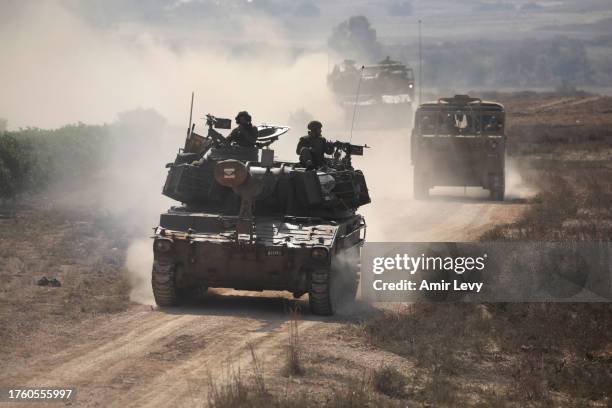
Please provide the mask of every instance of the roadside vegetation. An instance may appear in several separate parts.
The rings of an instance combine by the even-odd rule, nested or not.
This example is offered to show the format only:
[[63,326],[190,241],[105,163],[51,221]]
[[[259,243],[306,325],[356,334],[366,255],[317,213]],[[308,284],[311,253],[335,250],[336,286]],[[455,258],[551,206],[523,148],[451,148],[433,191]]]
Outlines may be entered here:
[[44,193],[50,186],[61,185],[65,189],[68,185],[74,190],[94,184],[98,174],[123,160],[127,162],[138,157],[142,162],[142,155],[150,154],[152,147],[158,145],[166,125],[166,120],[153,110],[137,109],[120,113],[117,120],[110,124],[99,125],[73,124],[54,129],[27,128],[14,131],[0,130],[0,205],[4,201],[17,199],[20,195]]
[[370,374],[365,374],[362,378],[350,379],[344,383],[329,390],[313,392],[308,392],[291,383],[285,388],[284,392],[273,391],[266,385],[269,380],[264,373],[262,366],[253,348],[251,348],[252,359],[250,372],[245,373],[237,369],[230,369],[225,378],[216,380],[209,376],[205,384],[207,405],[212,408],[227,408],[242,407],[265,408],[271,407],[278,408],[313,408],[317,407],[330,408],[398,408],[403,406],[400,401],[385,396],[378,390],[375,380]]
[[93,173],[99,169],[108,147],[109,130],[108,126],[95,126],[79,124],[66,126],[53,130],[46,130],[35,128],[31,128],[0,134],[0,199],[12,199],[21,193],[30,192],[41,192],[53,181],[74,181],[78,179],[85,180],[90,179]]

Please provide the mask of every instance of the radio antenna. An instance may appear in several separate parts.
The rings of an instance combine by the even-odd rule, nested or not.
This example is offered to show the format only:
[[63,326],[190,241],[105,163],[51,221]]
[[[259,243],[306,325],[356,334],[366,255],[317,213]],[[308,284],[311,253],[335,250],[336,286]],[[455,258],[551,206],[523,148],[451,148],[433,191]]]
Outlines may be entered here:
[[418,42],[419,64],[419,104],[423,103],[422,100],[422,87],[423,83],[422,62],[422,41],[421,26],[422,22],[419,18],[418,23]]
[[187,150],[188,147],[190,143],[191,135],[192,135],[195,124],[192,124],[193,103],[194,101],[194,93],[192,90],[191,99],[190,112],[189,119],[189,123],[186,136],[185,143],[183,150]]
[[189,119],[189,123],[187,133],[188,136],[190,136],[192,129],[192,118],[193,108],[194,96],[194,92],[192,91],[191,97],[190,112]]
[[352,141],[354,125],[355,118],[357,109],[360,92],[360,88],[363,76],[364,69],[364,65],[362,65],[358,83],[357,89],[354,106],[351,125],[350,136],[349,143]]

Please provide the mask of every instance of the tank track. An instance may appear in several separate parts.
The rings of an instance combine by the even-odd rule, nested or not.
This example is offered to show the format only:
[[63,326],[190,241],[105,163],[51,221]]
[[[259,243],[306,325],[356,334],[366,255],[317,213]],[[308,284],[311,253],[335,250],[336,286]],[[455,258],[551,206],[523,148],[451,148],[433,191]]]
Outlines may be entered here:
[[311,273],[311,287],[309,293],[309,302],[311,310],[313,314],[327,316],[332,315],[334,311],[331,300],[330,269],[319,269]]
[[152,287],[155,300],[158,306],[165,307],[176,306],[178,302],[175,274],[175,266],[172,264],[159,264],[156,260],[153,265],[152,276]]
[[326,316],[333,315],[339,305],[354,301],[358,290],[360,276],[358,259],[356,263],[344,268],[337,269],[331,268],[319,269],[312,272],[311,277],[311,287],[309,293],[309,303],[313,314]]

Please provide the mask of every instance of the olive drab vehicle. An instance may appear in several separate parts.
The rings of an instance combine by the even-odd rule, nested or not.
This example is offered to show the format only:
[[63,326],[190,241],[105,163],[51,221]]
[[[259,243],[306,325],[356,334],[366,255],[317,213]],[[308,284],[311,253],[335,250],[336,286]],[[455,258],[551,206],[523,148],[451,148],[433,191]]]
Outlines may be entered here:
[[363,147],[337,142],[335,153],[321,169],[307,170],[296,163],[276,161],[270,145],[289,129],[281,126],[258,126],[259,135],[256,147],[231,146],[223,135],[215,129],[229,129],[232,121],[207,115],[208,132],[206,136],[198,135],[190,125],[185,146],[170,164],[163,194],[181,203],[160,216],[159,226],[154,230],[152,285],[156,303],[161,306],[178,305],[188,293],[200,293],[208,288],[215,287],[254,291],[270,290],[290,291],[297,299],[308,292],[312,312],[321,315],[332,315],[340,303],[354,298],[358,287],[360,270],[360,251],[365,239],[366,224],[362,216],[356,213],[357,208],[371,201],[362,171],[352,168],[351,156],[363,154]]
[[415,92],[415,80],[413,70],[401,63],[388,58],[374,65],[368,65],[358,68],[354,60],[346,60],[335,66],[332,72],[327,77],[328,85],[334,93],[339,104],[343,107],[347,123],[351,122],[355,108],[358,113],[358,122],[362,125],[373,125],[377,127],[388,127],[409,125],[412,114],[412,108]]
[[504,132],[505,120],[504,107],[499,103],[483,101],[463,94],[448,98],[442,98],[437,101],[420,105],[416,112],[414,126],[411,139],[411,156],[414,169],[414,195],[418,200],[428,197],[430,188],[437,186],[479,186],[489,190],[491,199],[500,201],[504,200],[505,182],[504,170],[506,137]]

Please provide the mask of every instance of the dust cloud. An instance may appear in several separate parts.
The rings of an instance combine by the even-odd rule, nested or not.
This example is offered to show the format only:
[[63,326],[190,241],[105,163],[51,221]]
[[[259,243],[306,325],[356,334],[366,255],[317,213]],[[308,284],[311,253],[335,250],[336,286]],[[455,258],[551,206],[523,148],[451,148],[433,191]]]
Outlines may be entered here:
[[[232,117],[240,110],[248,110],[256,123],[286,124],[291,113],[304,109],[311,115],[328,124],[338,122],[341,114],[326,86],[327,58],[325,51],[296,51],[279,35],[272,21],[241,21],[241,25],[217,34],[208,31],[194,43],[187,42],[178,51],[163,33],[154,27],[122,25],[104,27],[96,26],[60,1],[34,2],[3,4],[0,31],[0,53],[4,62],[0,65],[0,112],[12,128],[23,126],[56,127],[69,123],[111,123],[112,142],[105,169],[98,176],[94,186],[81,191],[62,194],[65,201],[77,201],[113,215],[127,236],[134,237],[128,247],[126,264],[134,287],[131,299],[147,303],[151,301],[149,280],[152,256],[149,236],[161,213],[174,203],[161,195],[165,174],[164,163],[171,161],[184,140],[189,114],[190,93],[195,91],[194,120],[202,133],[204,115],[209,112],[222,117]],[[255,37],[264,38],[274,46],[265,52],[233,53],[229,44]],[[292,159],[297,138],[303,134],[304,129],[296,129],[275,147],[279,156]],[[117,112],[133,112],[127,117],[117,117]]]
[[[4,61],[0,66],[0,111],[12,127],[26,126],[55,127],[74,122],[95,123],[112,121],[117,113],[139,107],[155,109],[173,125],[187,126],[189,96],[192,91],[196,93],[195,118],[200,119],[207,113],[232,117],[240,110],[249,110],[256,122],[286,123],[290,112],[306,107],[309,113],[324,121],[334,120],[339,113],[332,96],[326,89],[327,57],[325,50],[297,51],[276,32],[273,23],[266,21],[245,21],[235,34],[205,32],[206,37],[189,40],[178,51],[165,33],[156,27],[123,25],[107,27],[96,27],[58,2],[24,2],[22,6],[2,10],[7,13],[0,28],[0,37],[10,40],[0,42],[0,52]],[[250,37],[263,38],[275,46],[264,52],[260,46],[250,52],[236,53],[229,46],[240,39],[247,44]]]
[[[189,116],[188,105],[191,92],[195,92],[194,117],[198,129],[203,132],[203,115],[208,113],[231,118],[240,110],[248,110],[256,123],[285,124],[294,112],[321,120],[327,138],[347,141],[349,137],[341,112],[326,84],[328,57],[325,49],[297,49],[276,30],[274,22],[264,19],[240,22],[239,29],[230,28],[217,33],[203,30],[200,37],[186,41],[177,48],[162,29],[140,24],[96,26],[59,1],[35,2],[26,1],[1,5],[0,30],[0,42],[0,116],[8,118],[11,128],[23,126],[55,127],[70,123],[111,123],[112,143],[105,168],[98,176],[95,185],[66,197],[113,215],[128,239],[126,264],[133,285],[132,300],[152,304],[149,278],[152,261],[151,228],[157,224],[159,214],[175,203],[160,194],[166,172],[164,164],[171,161],[183,142]],[[415,232],[440,224],[435,211],[418,220],[419,228],[415,230],[413,215],[427,211],[432,205],[413,201],[409,143],[410,129],[367,131],[356,129],[352,143],[371,145],[363,157],[356,157],[353,162],[367,177],[373,203],[361,209],[369,224],[369,240],[396,241],[415,239]],[[295,128],[274,145],[278,158],[294,160],[297,137],[304,134],[305,129]],[[248,50],[249,37],[264,38],[271,46]],[[240,41],[248,46],[246,52],[236,53],[230,45]],[[511,194],[522,194],[521,183],[512,181]]]
[[514,199],[526,199],[534,197],[538,192],[535,187],[526,183],[520,173],[516,161],[507,158],[505,165],[506,198],[511,200]]
[[126,267],[129,272],[129,280],[131,285],[130,300],[138,303],[150,305],[155,305],[151,284],[151,267],[153,263],[153,256],[150,239],[137,239],[130,244],[127,252]]

